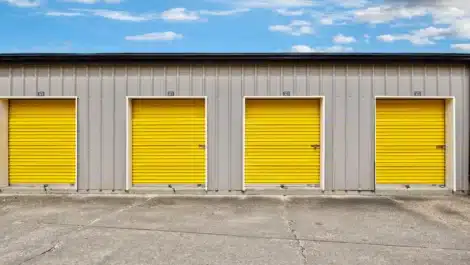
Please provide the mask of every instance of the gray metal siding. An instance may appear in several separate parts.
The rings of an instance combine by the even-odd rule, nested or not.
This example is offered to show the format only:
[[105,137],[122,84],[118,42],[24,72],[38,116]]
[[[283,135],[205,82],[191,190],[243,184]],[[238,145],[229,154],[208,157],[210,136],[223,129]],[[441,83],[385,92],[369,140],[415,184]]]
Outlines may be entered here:
[[47,96],[79,96],[79,177],[78,184],[80,190],[121,190],[125,188],[126,164],[126,96],[165,96],[168,90],[174,90],[178,96],[207,96],[208,128],[208,182],[210,190],[240,190],[242,186],[242,155],[243,96],[280,96],[283,91],[290,91],[293,96],[325,96],[325,146],[326,150],[325,165],[325,186],[327,190],[374,190],[374,158],[375,96],[412,96],[414,91],[421,91],[426,96],[456,96],[457,178],[458,190],[468,190],[469,142],[469,73],[467,67],[460,65],[345,65],[335,64],[313,65],[298,64],[246,65],[204,65],[187,66],[88,66],[37,66],[0,68],[0,96],[35,96],[38,91],[44,91]]

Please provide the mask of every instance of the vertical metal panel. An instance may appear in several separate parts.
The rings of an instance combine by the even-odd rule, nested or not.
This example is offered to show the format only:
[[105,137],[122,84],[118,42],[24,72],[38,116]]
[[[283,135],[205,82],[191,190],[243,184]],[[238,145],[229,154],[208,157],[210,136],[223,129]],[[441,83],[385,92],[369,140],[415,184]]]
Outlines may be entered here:
[[209,125],[211,127],[216,126],[214,130],[217,134],[216,138],[217,144],[217,160],[212,162],[216,164],[216,173],[218,185],[217,189],[222,190],[230,190],[230,179],[231,175],[229,171],[231,161],[230,160],[230,133],[231,135],[233,125],[230,118],[231,97],[230,96],[230,67],[219,67],[216,69],[217,79],[217,83],[216,87],[217,93],[217,117],[213,124]]
[[158,66],[153,69],[153,96],[162,96],[166,95],[166,68],[162,66]]
[[425,78],[424,82],[426,90],[426,94],[433,95],[438,95],[438,85],[437,66],[431,66],[426,66],[425,73]]
[[131,66],[127,66],[129,67],[126,67],[126,76],[127,82],[126,80],[127,90],[127,96],[140,96],[140,80],[139,76],[140,72],[140,67]]
[[182,66],[178,68],[178,95],[181,96],[191,96],[192,92],[191,79],[190,75],[191,71],[190,70],[190,66]]
[[102,183],[99,189],[106,190],[114,190],[115,176],[115,143],[114,139],[116,134],[115,127],[115,90],[116,92],[115,83],[115,70],[113,66],[102,70],[102,107],[101,115],[102,121],[102,127],[100,140],[102,153],[101,154],[102,168],[101,181]]
[[282,95],[282,91],[286,89],[285,88],[282,83],[282,78],[281,74],[282,72],[282,68],[283,67],[274,65],[270,67],[269,72],[269,78],[270,76],[269,83],[269,90],[270,95]]
[[[450,73],[451,74],[450,85],[451,95],[455,96],[455,115],[456,123],[456,154],[457,164],[461,164],[457,168],[456,172],[457,176],[462,176],[468,174],[467,172],[463,172],[464,168],[462,163],[464,160],[463,156],[465,152],[464,151],[463,143],[465,142],[463,138],[465,131],[464,121],[465,113],[464,114],[465,109],[463,105],[464,101],[464,93],[463,80],[464,76],[463,74],[462,67],[452,65]],[[456,188],[463,187],[463,180],[465,180],[461,177],[456,179]],[[468,121],[468,117],[466,120]]]
[[79,140],[78,151],[79,162],[78,171],[78,189],[83,190],[88,190],[90,186],[90,182],[89,178],[90,174],[89,156],[90,152],[89,145],[90,134],[89,129],[89,94],[88,67],[77,67],[76,72],[77,80],[77,84],[78,107],[78,142]]
[[152,81],[153,83],[152,70],[154,70],[150,67],[146,66],[140,68],[140,95],[145,96],[152,96],[153,94],[153,87]]
[[[24,79],[24,95],[27,96],[36,96],[37,94],[37,80],[36,76],[37,76],[36,68],[34,67],[27,67],[29,68],[25,68],[24,73],[25,74]],[[57,91],[59,92],[55,94],[52,93],[52,95],[61,95],[61,91]]]
[[[12,70],[11,90],[11,95],[14,96],[23,96],[25,92],[24,89],[24,68],[22,67],[14,67]],[[44,89],[48,89],[48,87],[46,88]]]
[[359,120],[362,115],[359,109],[360,92],[359,81],[359,68],[356,66],[349,66],[347,69],[347,87],[346,110],[346,158],[345,187],[346,190],[353,190],[358,188],[359,178],[359,134],[360,136],[359,127]]
[[346,138],[347,137],[346,130],[347,119],[346,115],[347,111],[347,102],[346,79],[346,67],[343,65],[336,65],[334,68],[334,96],[335,106],[334,112],[333,147],[334,157],[333,155],[334,175],[334,184],[335,182],[334,190],[346,190]]
[[207,148],[208,166],[207,164],[208,180],[208,190],[218,190],[219,184],[219,180],[224,176],[218,176],[218,169],[217,164],[219,161],[219,153],[220,149],[217,142],[219,130],[220,128],[216,125],[219,119],[218,106],[219,108],[219,95],[217,87],[217,69],[212,66],[204,66],[203,70],[205,91],[207,96],[207,125],[208,123],[207,140],[208,144]]
[[[52,67],[50,70],[50,92],[49,90],[50,95],[55,95],[59,96],[63,95],[63,76],[62,67]],[[35,91],[31,91],[31,95],[36,95],[36,88]]]
[[0,67],[0,96],[10,96],[11,78],[11,68],[5,67]]
[[114,155],[114,190],[123,190],[126,186],[126,137],[127,133],[126,128],[126,110],[127,104],[126,95],[128,94],[127,77],[127,68],[123,67],[116,67],[114,74],[114,99],[115,97],[114,106]]
[[386,71],[386,87],[385,87],[387,95],[394,96],[398,96],[398,92],[399,88],[398,89],[399,79],[399,70],[396,66],[392,65],[388,66],[387,65],[385,69]]
[[313,67],[307,66],[307,67],[306,73],[307,77],[306,83],[307,82],[306,86],[307,92],[306,90],[306,95],[310,96],[313,95],[323,95],[322,91],[322,67],[321,65],[317,67]]
[[205,95],[204,90],[204,78],[203,74],[204,74],[203,70],[204,70],[202,65],[197,65],[190,68],[190,74],[191,78],[190,82],[192,87],[191,94],[200,96]]
[[[325,161],[323,166],[325,167],[325,190],[331,190],[335,189],[335,163],[334,159],[337,154],[335,154],[333,149],[335,136],[334,137],[335,125],[335,110],[336,102],[335,98],[334,79],[334,67],[331,65],[325,65],[320,67],[321,79],[321,84],[320,91],[323,91],[323,95],[325,96],[325,102],[323,103],[325,106],[325,131]],[[315,94],[311,94],[312,96]]]
[[[256,68],[255,76],[256,82],[255,91],[256,89],[256,95],[262,96],[263,95],[270,95],[269,92],[269,86],[268,82],[269,80],[268,76],[269,72],[269,67],[265,65],[258,65]],[[280,85],[283,86],[283,84]]]
[[282,67],[282,74],[281,78],[282,82],[281,83],[281,87],[282,91],[289,91],[293,96],[295,94],[294,79],[294,66],[292,65],[287,65]]
[[438,96],[442,96],[451,95],[450,84],[451,73],[451,69],[450,66],[439,66],[438,69],[438,86],[437,88],[438,92]]
[[413,70],[411,65],[399,65],[398,73],[399,77],[398,84],[398,96],[411,96],[412,94],[411,89],[412,91],[412,85],[411,87],[412,81],[412,70]]
[[244,91],[244,96],[255,96],[256,94],[256,66],[252,66],[246,65],[243,69],[242,75],[243,73]]
[[[464,109],[463,114],[464,133],[462,136],[462,144],[464,152],[463,152],[461,160],[462,171],[461,175],[462,185],[457,187],[460,190],[469,190],[470,180],[469,178],[470,174],[469,169],[470,171],[470,162],[470,127],[470,80],[469,69],[466,65],[462,70],[462,79],[463,99],[463,103]],[[456,176],[459,178],[461,176]]]
[[374,97],[373,88],[373,81],[372,77],[373,69],[369,66],[360,66],[359,81],[359,128],[358,150],[359,168],[359,177],[357,186],[359,190],[373,190],[375,186],[374,157],[375,143],[374,139],[375,135],[374,131],[375,125],[375,103],[370,99]]
[[412,72],[412,80],[411,95],[414,95],[414,92],[421,92],[422,97],[423,96],[431,96],[428,92],[427,87],[425,87],[425,81],[424,83],[425,77],[425,65],[413,65]]
[[51,79],[49,78],[50,76],[50,71],[49,67],[40,66],[36,68],[37,80],[37,91],[45,92],[45,95],[50,95],[49,93],[51,85],[50,83]]
[[169,66],[167,67],[166,68],[166,89],[165,96],[167,91],[174,91],[177,96],[179,94],[178,87],[178,67],[176,66]]
[[230,145],[228,175],[229,173],[229,190],[239,190],[243,185],[243,165],[242,161],[243,157],[243,140],[240,136],[244,133],[242,130],[243,126],[243,68],[240,66],[233,66],[231,69],[231,77],[229,91],[230,103],[229,111],[230,115],[229,117],[231,129],[229,132],[229,141]]
[[89,111],[88,120],[89,142],[89,161],[88,159],[89,167],[89,190],[97,190],[101,189],[102,183],[102,146],[101,135],[103,123],[102,122],[102,72],[103,68],[93,67],[89,69]]
[[383,65],[374,65],[373,68],[373,85],[374,95],[377,96],[381,96],[386,95],[386,85],[385,66]]
[[[72,66],[67,67],[63,68],[63,72],[62,77],[63,77],[62,84],[63,96],[75,96],[76,94],[76,81],[75,68]],[[38,87],[38,91],[40,89],[39,85]]]
[[308,77],[307,72],[308,74],[308,69],[307,67],[303,65],[298,65],[300,66],[295,66],[294,71],[294,86],[295,90],[294,93],[299,96],[307,96],[307,81]]

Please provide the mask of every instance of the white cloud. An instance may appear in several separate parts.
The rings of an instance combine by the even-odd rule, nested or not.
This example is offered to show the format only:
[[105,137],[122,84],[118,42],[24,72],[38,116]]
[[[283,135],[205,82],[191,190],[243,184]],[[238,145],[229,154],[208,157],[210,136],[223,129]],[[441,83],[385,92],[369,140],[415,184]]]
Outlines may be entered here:
[[201,19],[197,13],[198,12],[190,11],[189,11],[184,8],[172,8],[162,13],[161,16],[162,19],[168,21],[196,21]]
[[250,11],[250,9],[246,8],[239,8],[241,9],[225,10],[221,10],[217,11],[213,10],[202,10],[198,12],[202,15],[223,16],[227,16],[234,15],[240,13],[244,13]]
[[116,20],[134,22],[141,22],[146,21],[153,20],[157,18],[157,16],[152,14],[132,14],[126,11],[109,10],[103,9],[71,9],[72,11],[83,12],[89,13],[95,16],[97,16],[109,19]]
[[299,36],[304,35],[311,34],[314,32],[310,22],[306,21],[299,20],[295,20],[290,23],[291,24],[283,25],[273,25],[269,27],[269,30],[275,32],[279,32],[295,36]]
[[40,1],[38,0],[0,0],[17,7],[26,8],[36,7],[40,6]]
[[452,28],[456,36],[461,38],[470,39],[470,15],[469,17],[457,20],[453,23]]
[[316,5],[317,3],[313,1],[309,0],[238,0],[231,3],[241,6],[251,8],[289,8],[304,7],[308,7]]
[[448,28],[441,28],[429,27],[424,29],[414,30],[407,34],[400,34],[396,35],[386,34],[378,36],[377,39],[384,42],[389,42],[389,43],[397,41],[404,40],[408,41],[415,45],[428,45],[435,44],[435,40],[440,40],[452,34],[452,29]]
[[458,8],[456,7],[449,6],[447,7],[440,7],[442,8],[432,10],[432,12],[433,18],[435,23],[444,24],[451,24],[457,20],[465,17],[465,9]]
[[62,16],[69,17],[84,16],[84,14],[79,12],[62,12],[54,11],[50,11],[45,13],[48,16]]
[[366,34],[364,34],[364,38],[366,43],[370,43],[370,35]]
[[335,53],[348,52],[352,52],[353,50],[354,49],[350,47],[338,46],[332,46],[327,48],[321,49],[318,50],[321,52],[328,52]]
[[320,19],[320,23],[324,25],[333,25],[334,23],[334,19],[330,17],[325,17]]
[[[449,26],[453,31],[450,35],[461,38],[470,39],[470,5],[468,0],[386,0],[384,5],[373,6],[363,9],[354,11],[354,17],[357,21],[374,24],[396,22],[392,25],[397,25],[402,21],[399,20],[407,19],[411,21],[409,24],[416,26],[416,18],[421,18],[427,16],[432,17],[432,22],[425,25],[435,28],[445,25]],[[414,42],[432,44],[435,43],[430,39],[415,38],[415,33],[399,35],[397,39],[412,39]],[[395,40],[397,36],[393,36],[394,38],[387,37],[381,38],[389,40],[393,39]],[[435,37],[438,39],[442,37]]]
[[94,4],[102,2],[104,3],[113,4],[118,4],[122,2],[121,0],[61,0],[64,2],[71,2],[87,4]]
[[465,51],[470,51],[470,43],[465,43],[467,44],[453,44],[452,43],[451,48],[454,49]]
[[293,45],[291,49],[292,52],[307,53],[314,53],[312,52],[321,53],[334,53],[351,52],[354,50],[353,49],[349,47],[339,46],[333,46],[324,48],[320,47],[318,47],[314,48],[306,45]]
[[350,36],[346,36],[342,34],[337,34],[339,35],[334,36],[333,41],[337,44],[348,44],[356,42],[356,39],[354,37]]
[[292,51],[295,52],[314,52],[314,49],[306,45],[295,45],[293,46],[292,47]]
[[[161,19],[167,21],[200,21],[205,19],[200,17],[200,15],[215,16],[228,16],[249,11],[249,9],[217,10],[212,10],[190,11],[183,8],[175,8],[167,10],[159,14],[155,13],[133,14],[129,12],[125,11],[102,9],[69,9],[74,12],[49,12],[45,15],[54,16],[78,16],[82,13],[90,14],[90,15],[102,17],[114,20],[128,21],[135,22],[140,22]],[[88,1],[92,0],[85,0]]]
[[170,41],[183,38],[183,35],[170,31],[166,32],[159,32],[149,33],[141,35],[130,36],[126,36],[125,39],[129,41]]
[[283,8],[281,9],[277,9],[276,12],[281,15],[286,16],[301,16],[303,15],[305,11],[303,9],[295,10],[291,10]]
[[345,8],[357,8],[362,7],[368,4],[370,2],[366,0],[332,0],[332,2],[336,4]]
[[372,7],[367,7],[369,8],[354,11],[354,16],[357,20],[368,23],[374,24],[378,24],[390,22],[399,19],[411,19],[415,17],[419,17],[426,16],[427,12],[426,8],[416,7],[411,8],[388,6],[376,6]]
[[336,13],[337,14],[332,13],[327,15],[324,15],[325,12],[320,13],[318,12],[313,12],[313,17],[315,18],[319,18],[319,22],[324,25],[343,24],[347,21],[351,21],[353,16],[354,15],[350,12]]
[[[377,39],[384,42],[393,42],[399,39],[400,37],[391,35],[389,34],[385,34],[383,35],[377,36]],[[403,35],[401,35],[401,39],[402,37],[403,39]]]

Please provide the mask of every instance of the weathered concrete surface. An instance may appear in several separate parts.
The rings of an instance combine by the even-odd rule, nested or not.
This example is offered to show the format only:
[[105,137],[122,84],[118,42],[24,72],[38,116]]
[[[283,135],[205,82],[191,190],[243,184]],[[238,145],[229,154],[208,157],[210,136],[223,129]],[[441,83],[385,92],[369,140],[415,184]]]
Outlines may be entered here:
[[463,197],[388,197],[356,196],[332,197],[328,196],[308,197],[177,197],[121,196],[97,197],[82,195],[50,196],[0,196],[0,264],[179,264],[271,264],[398,264],[402,265],[443,264],[470,264],[470,199]]

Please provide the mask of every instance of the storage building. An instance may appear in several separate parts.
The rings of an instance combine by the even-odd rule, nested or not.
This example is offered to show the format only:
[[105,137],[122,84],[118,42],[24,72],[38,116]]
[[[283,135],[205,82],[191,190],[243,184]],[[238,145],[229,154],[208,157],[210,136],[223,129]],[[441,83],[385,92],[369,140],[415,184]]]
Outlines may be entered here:
[[282,189],[309,191],[374,191],[384,189],[433,190],[463,192],[469,189],[469,54],[298,54],[0,54],[0,186],[11,188],[40,187],[84,191],[160,190],[175,189],[216,192]]

